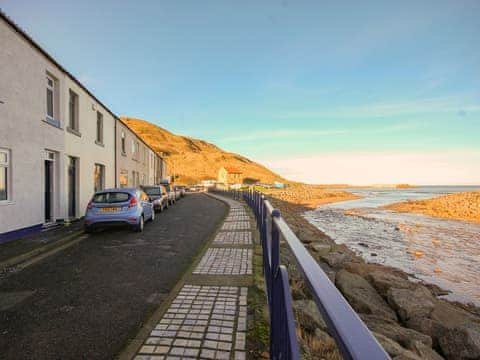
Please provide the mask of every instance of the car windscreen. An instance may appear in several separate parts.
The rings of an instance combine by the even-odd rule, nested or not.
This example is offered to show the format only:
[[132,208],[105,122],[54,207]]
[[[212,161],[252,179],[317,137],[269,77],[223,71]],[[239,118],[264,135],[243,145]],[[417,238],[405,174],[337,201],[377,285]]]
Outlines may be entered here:
[[160,196],[161,194],[161,188],[159,187],[144,187],[143,189],[146,194],[150,196]]
[[99,193],[94,195],[93,202],[96,203],[119,203],[128,201],[130,197],[130,194],[125,192],[102,192],[104,193]]

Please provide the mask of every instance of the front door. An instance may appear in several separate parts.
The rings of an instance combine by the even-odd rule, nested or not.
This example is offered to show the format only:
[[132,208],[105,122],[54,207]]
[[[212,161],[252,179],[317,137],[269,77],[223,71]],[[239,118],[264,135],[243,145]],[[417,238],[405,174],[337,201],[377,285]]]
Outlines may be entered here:
[[69,218],[76,218],[76,198],[77,188],[76,184],[77,172],[77,162],[75,157],[69,157],[68,162],[69,160],[68,167],[68,214]]
[[53,161],[49,160],[44,160],[45,174],[45,202],[44,200],[45,206],[45,223],[48,223],[52,221],[52,208],[53,186]]

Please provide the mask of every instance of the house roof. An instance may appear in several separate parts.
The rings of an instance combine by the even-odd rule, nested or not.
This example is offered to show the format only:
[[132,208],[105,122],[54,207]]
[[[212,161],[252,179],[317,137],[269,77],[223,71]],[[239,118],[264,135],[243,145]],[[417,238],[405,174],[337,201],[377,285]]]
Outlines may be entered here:
[[243,172],[241,171],[237,168],[232,166],[226,166],[228,167],[224,167],[226,171],[230,174],[240,174]]
[[36,42],[21,28],[11,19],[5,14],[0,7],[0,18],[2,19],[16,31],[20,35],[34,48],[37,50],[69,77],[90,96],[117,120],[119,121],[135,134],[136,137],[158,156],[163,159],[163,157],[159,154],[148,144],[132,129],[115,114],[101,101],[72,74],[67,70],[47,52]]

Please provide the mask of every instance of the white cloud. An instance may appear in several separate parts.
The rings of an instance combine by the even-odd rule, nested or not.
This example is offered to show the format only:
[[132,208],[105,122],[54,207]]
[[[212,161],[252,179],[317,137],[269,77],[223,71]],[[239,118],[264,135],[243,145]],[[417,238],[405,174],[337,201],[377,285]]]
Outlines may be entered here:
[[419,127],[419,124],[415,123],[400,123],[384,127],[370,128],[356,128],[313,130],[302,130],[285,128],[281,129],[274,129],[266,131],[253,131],[246,133],[242,133],[238,135],[222,138],[221,141],[225,143],[234,142],[243,142],[263,140],[274,139],[289,139],[337,135],[350,134],[361,134],[384,133],[415,129]]
[[453,96],[451,97],[442,97],[412,100],[397,102],[379,102],[357,106],[343,107],[327,110],[312,110],[283,112],[277,115],[280,118],[295,119],[318,118],[367,118],[422,114],[457,113],[461,108],[465,111],[472,112],[480,111],[480,106],[475,104],[465,104],[465,100]]
[[422,184],[480,184],[480,151],[476,150],[465,151],[425,152],[395,153],[370,152],[362,153],[336,153],[311,156],[265,160],[261,162],[273,170],[290,179],[309,183],[326,184],[392,184],[399,183]]

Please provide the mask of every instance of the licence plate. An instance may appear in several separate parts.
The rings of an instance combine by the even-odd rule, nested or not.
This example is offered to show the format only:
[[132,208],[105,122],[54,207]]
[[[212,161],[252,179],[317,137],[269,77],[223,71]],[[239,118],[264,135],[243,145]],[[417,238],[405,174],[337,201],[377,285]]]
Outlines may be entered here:
[[108,207],[104,208],[100,208],[100,211],[103,212],[114,212],[118,211],[118,208],[114,207]]

